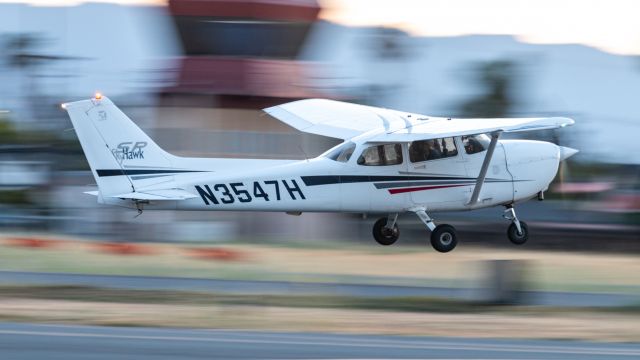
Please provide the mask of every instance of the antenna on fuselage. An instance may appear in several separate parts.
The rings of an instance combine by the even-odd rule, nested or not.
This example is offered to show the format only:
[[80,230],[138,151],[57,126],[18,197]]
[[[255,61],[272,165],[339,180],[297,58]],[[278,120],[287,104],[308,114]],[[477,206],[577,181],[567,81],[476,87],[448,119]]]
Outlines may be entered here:
[[308,162],[309,161],[308,156],[300,144],[297,145],[298,147],[304,155],[305,156],[305,160]]

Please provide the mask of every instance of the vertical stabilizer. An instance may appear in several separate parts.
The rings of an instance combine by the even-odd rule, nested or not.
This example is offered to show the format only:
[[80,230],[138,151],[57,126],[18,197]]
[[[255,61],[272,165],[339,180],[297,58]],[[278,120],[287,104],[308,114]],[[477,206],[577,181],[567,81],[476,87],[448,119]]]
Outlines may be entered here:
[[132,192],[136,191],[136,174],[140,180],[140,174],[147,173],[153,174],[172,168],[172,156],[164,151],[107,98],[102,96],[97,96],[92,99],[63,104],[63,108],[67,110],[102,196],[107,196]]

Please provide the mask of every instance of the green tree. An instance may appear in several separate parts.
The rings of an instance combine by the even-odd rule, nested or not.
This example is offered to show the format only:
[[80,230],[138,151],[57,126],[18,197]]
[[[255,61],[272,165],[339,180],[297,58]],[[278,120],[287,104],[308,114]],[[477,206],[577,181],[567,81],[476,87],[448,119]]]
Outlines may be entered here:
[[504,60],[496,60],[475,65],[472,77],[477,86],[482,90],[481,94],[462,103],[459,111],[461,117],[476,117],[480,118],[495,117],[506,117],[512,109],[514,105],[514,89],[516,81],[516,66],[513,62]]

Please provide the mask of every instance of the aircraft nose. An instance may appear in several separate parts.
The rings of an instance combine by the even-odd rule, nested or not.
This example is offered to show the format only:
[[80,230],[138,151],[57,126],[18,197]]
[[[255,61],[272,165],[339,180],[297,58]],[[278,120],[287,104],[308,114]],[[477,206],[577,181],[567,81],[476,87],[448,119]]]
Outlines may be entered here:
[[568,147],[560,146],[558,146],[559,152],[560,161],[563,161],[574,155],[579,152],[579,150]]

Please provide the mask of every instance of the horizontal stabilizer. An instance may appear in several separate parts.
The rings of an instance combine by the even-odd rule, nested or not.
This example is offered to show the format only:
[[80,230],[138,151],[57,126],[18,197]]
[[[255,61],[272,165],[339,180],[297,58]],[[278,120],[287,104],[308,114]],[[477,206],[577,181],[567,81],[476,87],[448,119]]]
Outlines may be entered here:
[[89,191],[83,192],[86,194],[94,196],[98,196],[99,195],[99,191],[95,190],[97,191]]
[[124,194],[109,196],[115,198],[125,199],[140,200],[184,200],[198,197],[184,190],[178,189],[165,189],[163,190],[154,190],[139,192],[133,192]]

